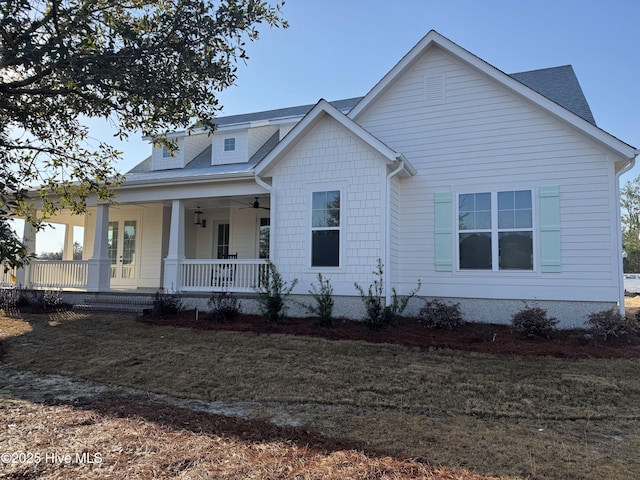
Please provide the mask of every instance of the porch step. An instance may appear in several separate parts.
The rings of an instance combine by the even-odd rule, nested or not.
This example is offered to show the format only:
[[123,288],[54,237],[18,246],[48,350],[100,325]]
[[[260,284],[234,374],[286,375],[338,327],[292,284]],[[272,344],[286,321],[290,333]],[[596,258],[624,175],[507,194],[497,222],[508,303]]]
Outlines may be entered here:
[[140,315],[153,308],[153,297],[144,295],[101,295],[97,296],[88,296],[84,298],[84,303],[73,305],[73,309],[79,311],[97,311],[127,313],[134,313]]

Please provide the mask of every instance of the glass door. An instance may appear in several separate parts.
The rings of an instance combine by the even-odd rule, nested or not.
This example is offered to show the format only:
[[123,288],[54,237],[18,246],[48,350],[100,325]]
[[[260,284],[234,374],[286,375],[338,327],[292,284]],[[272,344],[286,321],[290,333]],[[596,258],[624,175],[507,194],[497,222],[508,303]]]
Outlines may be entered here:
[[111,263],[111,287],[135,287],[137,276],[137,248],[138,234],[137,230],[138,220],[119,220],[109,222],[108,231],[108,253]]

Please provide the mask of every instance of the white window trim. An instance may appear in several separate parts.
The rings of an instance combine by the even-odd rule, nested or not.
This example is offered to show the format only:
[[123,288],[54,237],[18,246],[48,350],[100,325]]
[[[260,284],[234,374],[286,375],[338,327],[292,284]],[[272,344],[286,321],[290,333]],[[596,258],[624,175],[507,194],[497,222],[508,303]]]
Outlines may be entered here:
[[[506,187],[488,188],[476,190],[463,190],[453,193],[454,199],[453,217],[454,232],[453,241],[454,245],[453,252],[455,263],[454,274],[461,275],[480,276],[490,274],[497,274],[501,276],[525,276],[540,275],[539,257],[540,239],[540,231],[538,219],[538,205],[539,193],[537,188],[525,186],[510,186]],[[533,251],[533,270],[502,269],[499,268],[499,244],[498,237],[499,232],[520,231],[532,231]],[[519,191],[531,191],[532,211],[532,229],[498,229],[498,192]],[[459,240],[460,234],[468,232],[491,232],[492,260],[492,270],[460,269],[460,249]],[[460,194],[491,193],[491,230],[480,229],[476,230],[459,230],[459,208]]]
[[[308,226],[307,230],[308,234],[308,269],[313,272],[330,271],[338,271],[343,269],[345,232],[344,225],[345,204],[344,187],[333,184],[316,184],[308,187],[308,208],[306,209],[308,221],[307,222]],[[319,192],[327,192],[330,191],[338,191],[340,196],[340,223],[339,227],[313,227],[313,194]],[[313,231],[320,231],[322,230],[338,230],[339,234],[338,261],[338,266],[312,266],[313,244]]]

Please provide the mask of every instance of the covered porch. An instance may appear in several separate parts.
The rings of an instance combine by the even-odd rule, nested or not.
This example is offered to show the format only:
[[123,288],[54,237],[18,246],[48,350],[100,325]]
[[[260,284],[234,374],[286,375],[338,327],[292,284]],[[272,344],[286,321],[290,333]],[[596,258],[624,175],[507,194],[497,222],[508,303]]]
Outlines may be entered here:
[[[183,293],[224,291],[235,292],[253,292],[270,255],[270,197],[255,183],[253,189],[258,191],[242,195],[139,202],[121,202],[117,205],[98,204],[89,208],[85,216],[75,216],[62,212],[51,221],[64,227],[66,233],[61,259],[36,259],[23,269],[5,272],[0,270],[0,286],[94,292],[135,291],[153,291],[161,288],[166,291]],[[84,226],[81,257],[73,259],[74,242],[72,233],[75,226]],[[23,240],[31,251],[36,251],[36,241],[42,241],[26,223],[23,232]]]

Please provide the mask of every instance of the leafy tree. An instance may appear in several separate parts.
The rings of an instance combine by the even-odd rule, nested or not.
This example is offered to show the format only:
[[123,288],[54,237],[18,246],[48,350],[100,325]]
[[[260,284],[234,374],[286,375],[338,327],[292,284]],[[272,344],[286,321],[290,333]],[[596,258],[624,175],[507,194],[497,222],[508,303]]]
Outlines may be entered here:
[[44,260],[62,260],[63,258],[63,251],[61,250],[57,252],[44,252],[38,255],[38,258]]
[[624,258],[624,272],[640,272],[640,175],[632,181],[629,181],[622,187],[620,195],[621,199],[621,210],[623,244],[623,248],[626,253],[626,258]]
[[[214,117],[221,107],[216,98],[217,93],[234,83],[236,76],[236,61],[247,59],[246,40],[257,41],[259,24],[287,27],[280,14],[282,2],[273,6],[259,0],[162,0],[151,2],[132,0],[4,0],[0,5],[0,170],[0,260],[10,267],[21,266],[28,258],[26,250],[7,225],[9,216],[22,216],[39,228],[44,220],[63,206],[75,213],[85,212],[86,198],[95,195],[101,202],[114,199],[114,188],[122,179],[112,166],[121,154],[105,143],[91,144],[84,118],[105,118],[117,126],[117,136],[122,139],[139,130],[159,145],[176,148],[165,136],[167,132],[178,129],[213,128]],[[40,186],[39,195],[31,194],[35,186]],[[36,218],[36,205],[41,213]]]

